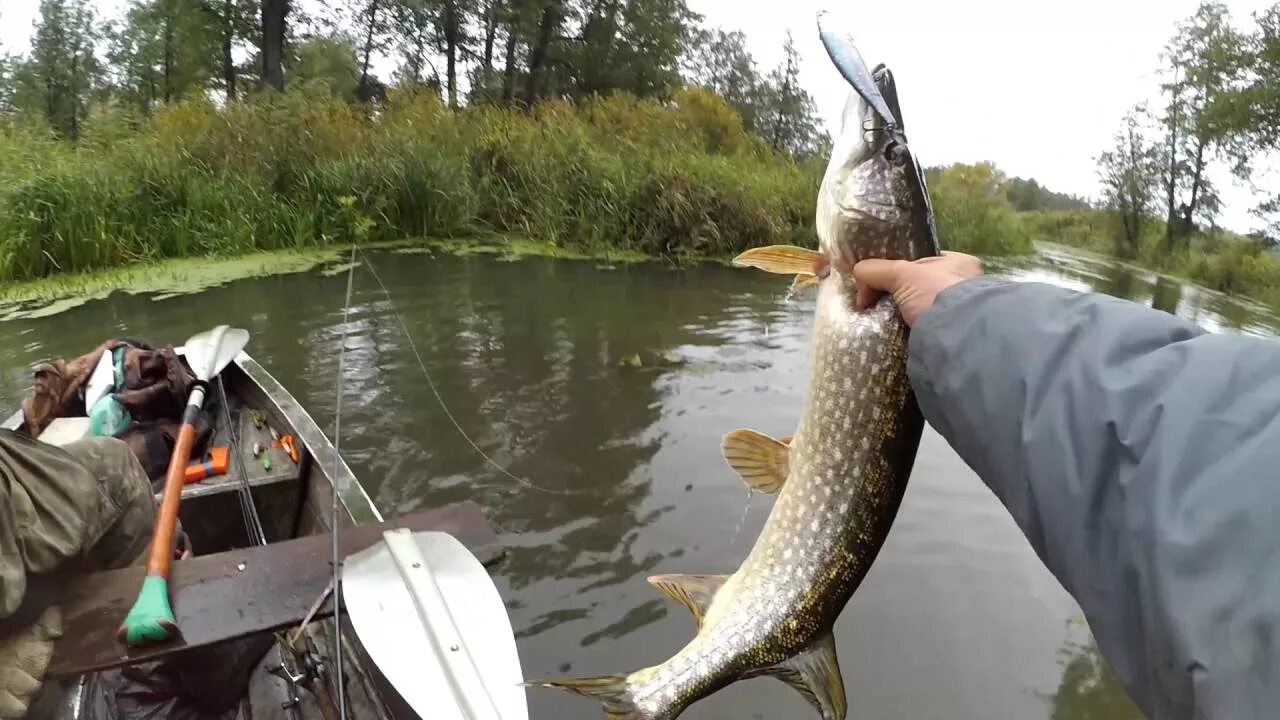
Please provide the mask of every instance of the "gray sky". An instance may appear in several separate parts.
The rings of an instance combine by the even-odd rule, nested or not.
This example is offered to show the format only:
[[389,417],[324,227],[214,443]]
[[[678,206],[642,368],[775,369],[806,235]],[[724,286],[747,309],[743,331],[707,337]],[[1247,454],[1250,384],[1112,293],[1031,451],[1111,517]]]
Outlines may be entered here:
[[[869,66],[884,61],[895,73],[909,137],[922,163],[929,165],[992,160],[1008,174],[1036,178],[1052,189],[1091,196],[1097,192],[1095,156],[1108,146],[1124,112],[1135,102],[1157,96],[1159,54],[1178,21],[1193,13],[1199,0],[966,0],[864,0],[855,3],[826,0],[688,0],[710,25],[744,32],[762,71],[779,62],[785,33],[791,29],[803,58],[802,81],[816,99],[821,116],[833,130],[849,89],[827,59],[815,31],[816,12],[830,9],[830,26],[851,33]],[[0,0],[0,44],[9,51],[26,48],[39,0]],[[1249,191],[1222,172],[1216,177],[1227,205],[1222,224],[1243,231],[1258,224],[1246,214],[1254,203]],[[1269,6],[1273,0],[1228,0],[1236,24],[1245,25],[1251,13]],[[122,0],[98,0],[101,15],[114,15]],[[1266,172],[1255,179],[1261,187],[1274,187],[1280,176]]]

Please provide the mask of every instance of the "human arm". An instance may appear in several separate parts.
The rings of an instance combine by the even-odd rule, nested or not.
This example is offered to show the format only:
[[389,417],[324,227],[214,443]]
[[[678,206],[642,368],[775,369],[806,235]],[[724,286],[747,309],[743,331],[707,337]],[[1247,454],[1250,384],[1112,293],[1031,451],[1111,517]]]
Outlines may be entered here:
[[1082,606],[1100,649],[1137,704],[1152,718],[1266,718],[1280,702],[1280,477],[1280,341],[1209,333],[1169,314],[1121,300],[1042,285],[977,278],[946,285],[915,319],[910,341],[909,374],[924,415],[1003,502],[1042,560]]

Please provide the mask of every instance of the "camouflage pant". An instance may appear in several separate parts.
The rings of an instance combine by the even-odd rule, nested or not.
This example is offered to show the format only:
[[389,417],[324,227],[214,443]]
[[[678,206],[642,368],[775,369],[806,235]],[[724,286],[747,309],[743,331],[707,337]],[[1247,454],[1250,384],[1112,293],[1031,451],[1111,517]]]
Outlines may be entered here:
[[14,433],[0,432],[0,550],[0,664],[0,719],[25,717],[30,703],[41,694],[43,676],[51,658],[55,639],[61,634],[61,613],[56,604],[57,588],[70,577],[84,573],[124,567],[144,560],[154,522],[155,504],[149,479],[127,444],[111,438],[88,438],[58,449]]
[[82,464],[97,478],[99,493],[97,512],[98,524],[90,531],[99,538],[89,546],[83,569],[89,572],[119,568],[144,562],[154,524],[156,508],[151,484],[136,457],[125,443],[113,438],[89,438],[66,445],[63,449]]
[[88,438],[57,448],[16,433],[0,430],[0,620],[14,611],[24,600],[30,581],[123,567],[138,560],[146,548],[154,519],[155,505],[148,477],[126,444],[111,438]]

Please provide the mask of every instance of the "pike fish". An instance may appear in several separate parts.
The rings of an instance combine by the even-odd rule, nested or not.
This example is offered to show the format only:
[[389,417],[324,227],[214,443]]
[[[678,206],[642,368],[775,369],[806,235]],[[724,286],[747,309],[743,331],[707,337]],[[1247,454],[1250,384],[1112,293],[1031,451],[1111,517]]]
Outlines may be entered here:
[[852,265],[863,258],[916,259],[940,253],[923,173],[906,143],[893,77],[883,65],[869,72],[850,40],[819,30],[829,55],[852,88],[816,204],[819,251],[787,246],[760,247],[741,254],[735,263],[796,276],[796,285],[818,285],[813,333],[812,370],[800,423],[793,438],[776,439],[749,429],[733,430],[721,442],[725,458],[751,488],[778,495],[764,528],[739,569],[731,575],[664,575],[648,578],[661,592],[690,609],[697,623],[696,637],[666,662],[633,672],[592,678],[546,680],[529,684],[560,688],[601,701],[609,720],[672,720],[695,702],[740,679],[771,675],[794,688],[827,720],[844,719],[847,703],[832,633],[833,625],[875,559],[896,516],[916,454],[923,422],[906,374],[908,329],[888,297],[866,311],[856,310]]

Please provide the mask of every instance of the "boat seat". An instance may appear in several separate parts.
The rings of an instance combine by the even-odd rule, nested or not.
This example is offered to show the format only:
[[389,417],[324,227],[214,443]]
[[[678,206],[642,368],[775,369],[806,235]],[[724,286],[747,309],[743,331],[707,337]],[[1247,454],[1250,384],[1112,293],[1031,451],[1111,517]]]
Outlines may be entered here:
[[[116,639],[116,629],[136,599],[146,568],[138,566],[86,575],[70,586],[63,597],[64,632],[56,644],[48,674],[53,677],[64,677],[151,660],[235,638],[294,625],[304,619],[322,597],[326,597],[332,576],[332,537],[326,533],[277,542],[266,546],[239,549],[195,557],[174,563],[168,587],[173,610],[182,634],[177,642],[124,652]],[[419,511],[392,520],[345,528],[339,535],[339,556],[346,557],[379,541],[384,531],[401,527],[414,531],[446,531],[465,544],[482,564],[489,565],[500,559],[505,552],[482,510],[472,501]],[[332,614],[331,603],[325,601],[315,617]]]

